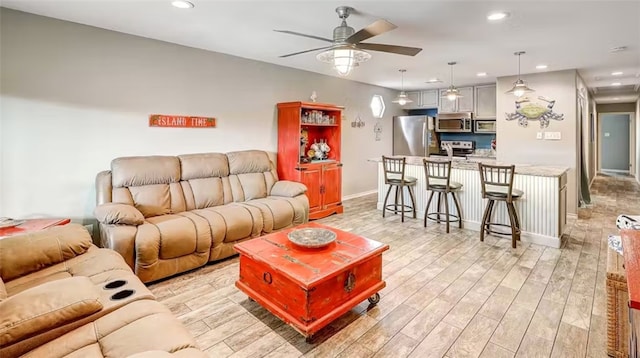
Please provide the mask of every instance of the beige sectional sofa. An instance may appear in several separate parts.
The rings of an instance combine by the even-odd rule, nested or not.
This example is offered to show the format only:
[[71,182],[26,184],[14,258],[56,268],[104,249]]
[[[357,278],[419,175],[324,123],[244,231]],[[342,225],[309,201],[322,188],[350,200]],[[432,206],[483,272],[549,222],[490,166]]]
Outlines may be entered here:
[[204,353],[198,350],[192,337],[166,307],[156,301],[154,296],[134,274],[119,254],[111,250],[97,248],[85,228],[75,223],[31,234],[0,239],[0,357],[44,357],[48,358],[65,357],[113,357],[144,356],[205,357]]
[[101,245],[119,252],[143,282],[149,282],[180,273],[234,255],[233,245],[240,241],[303,223],[308,221],[309,206],[305,186],[299,183],[279,180],[267,152],[251,150],[226,153],[210,153],[169,156],[126,157],[113,159],[110,170],[99,173],[96,179],[97,205],[95,215],[100,223]]

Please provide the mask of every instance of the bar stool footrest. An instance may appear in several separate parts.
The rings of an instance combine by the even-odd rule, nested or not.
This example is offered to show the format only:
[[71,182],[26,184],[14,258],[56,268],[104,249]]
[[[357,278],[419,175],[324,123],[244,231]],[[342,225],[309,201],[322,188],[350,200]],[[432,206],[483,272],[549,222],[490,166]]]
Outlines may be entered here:
[[[511,231],[507,232],[496,231],[492,230],[489,226],[498,226],[508,228],[511,230],[511,226],[507,224],[497,223],[489,223],[484,225],[484,231],[487,233],[497,235],[507,236],[511,236],[512,232]],[[521,233],[521,229],[516,229],[516,235],[518,235],[518,240]]]
[[[447,219],[447,214],[442,212],[431,212],[426,215],[428,219],[437,222],[445,222],[446,224],[447,220],[449,223],[454,222],[460,222],[461,220],[459,216],[454,214],[449,213],[449,219]],[[444,217],[444,219],[440,219],[440,216]],[[437,218],[432,217],[437,215]]]
[[405,212],[405,213],[409,213],[413,212],[413,207],[409,205],[404,205],[404,209],[403,210],[403,206],[399,204],[397,205],[392,204],[388,204],[384,209],[385,210],[395,213],[395,214]]

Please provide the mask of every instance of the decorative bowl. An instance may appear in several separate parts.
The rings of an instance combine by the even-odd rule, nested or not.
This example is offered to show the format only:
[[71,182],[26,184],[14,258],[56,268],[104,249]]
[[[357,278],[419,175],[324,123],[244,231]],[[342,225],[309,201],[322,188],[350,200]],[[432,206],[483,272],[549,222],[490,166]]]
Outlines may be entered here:
[[330,230],[321,228],[305,228],[292,231],[287,235],[289,240],[296,245],[308,248],[320,248],[326,246],[335,241],[337,236],[336,233]]

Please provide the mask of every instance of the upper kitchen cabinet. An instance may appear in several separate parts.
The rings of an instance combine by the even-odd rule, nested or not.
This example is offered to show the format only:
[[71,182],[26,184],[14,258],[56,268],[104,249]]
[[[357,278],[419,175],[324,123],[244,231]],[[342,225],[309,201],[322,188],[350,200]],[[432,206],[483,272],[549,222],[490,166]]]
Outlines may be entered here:
[[408,98],[412,100],[413,102],[407,104],[402,108],[407,109],[436,108],[438,108],[438,89],[431,90],[417,91],[406,92]]
[[487,85],[474,86],[475,107],[474,111],[474,118],[481,119],[496,119],[496,84],[489,84]]
[[438,102],[439,92],[436,88],[431,90],[427,90],[421,91],[421,107],[424,108],[438,108]]
[[405,104],[407,105],[401,106],[405,109],[417,109],[422,107],[420,106],[421,100],[421,92],[419,91],[413,91],[409,92],[406,92],[407,96],[412,102]]
[[438,96],[439,100],[438,113],[470,112],[473,112],[474,108],[474,87],[459,87],[458,90],[462,97],[455,100],[451,101],[445,97],[443,97],[446,93],[447,89],[440,89]]

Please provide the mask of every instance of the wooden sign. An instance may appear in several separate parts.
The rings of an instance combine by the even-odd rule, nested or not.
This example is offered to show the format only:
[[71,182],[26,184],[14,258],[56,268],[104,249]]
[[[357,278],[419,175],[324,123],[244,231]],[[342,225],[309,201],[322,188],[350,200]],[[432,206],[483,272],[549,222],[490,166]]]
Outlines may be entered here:
[[149,116],[149,127],[163,127],[186,128],[196,128],[215,127],[216,122],[215,118],[207,117],[184,116],[174,115],[167,115],[153,114]]

